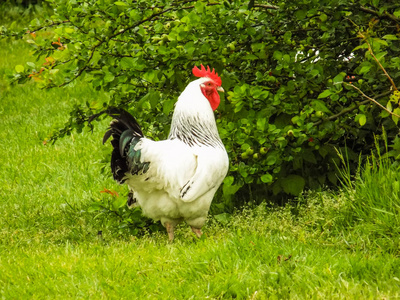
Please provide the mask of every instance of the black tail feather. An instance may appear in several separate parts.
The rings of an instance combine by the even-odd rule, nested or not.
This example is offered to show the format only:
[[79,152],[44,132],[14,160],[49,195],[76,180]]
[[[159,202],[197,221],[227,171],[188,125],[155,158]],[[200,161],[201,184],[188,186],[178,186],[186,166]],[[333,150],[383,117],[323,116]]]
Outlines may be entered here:
[[113,138],[111,142],[113,149],[111,160],[111,169],[115,180],[120,183],[124,182],[125,173],[128,172],[130,167],[127,158],[127,154],[131,140],[135,138],[138,140],[144,136],[135,118],[128,112],[119,108],[111,108],[103,112],[114,118],[114,119],[110,124],[109,130],[105,134],[103,138],[103,144],[112,136]]
[[107,141],[109,137],[115,133],[121,135],[125,130],[129,129],[133,130],[135,136],[143,137],[144,136],[139,125],[134,117],[128,112],[123,109],[114,107],[103,112],[114,118],[110,125],[109,131],[107,131],[103,138],[103,145]]

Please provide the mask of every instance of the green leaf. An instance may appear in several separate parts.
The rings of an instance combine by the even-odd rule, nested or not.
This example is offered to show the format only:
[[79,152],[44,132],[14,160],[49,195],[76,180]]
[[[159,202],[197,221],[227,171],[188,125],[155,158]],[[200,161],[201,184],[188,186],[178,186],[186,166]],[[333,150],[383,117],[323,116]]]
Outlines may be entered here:
[[388,101],[386,107],[388,111],[392,112],[392,110],[393,110],[391,101]]
[[332,171],[333,172],[328,172],[328,175],[327,176],[329,181],[334,184],[336,185],[338,178],[336,173]]
[[245,56],[244,55],[243,59],[248,60],[255,60],[259,58],[255,55],[253,54],[249,54]]
[[307,15],[307,11],[305,10],[296,10],[295,13],[296,18],[300,19],[298,20],[303,20],[306,16]]
[[228,223],[229,223],[230,219],[231,219],[231,215],[227,213],[221,213],[223,214],[214,215],[215,219],[222,224],[225,225]]
[[65,32],[70,34],[74,32],[76,30],[74,28],[68,27],[66,29],[65,27]]
[[222,188],[223,189],[223,193],[225,196],[234,195],[240,188],[240,186],[236,184],[233,184],[234,180],[234,177],[232,176],[227,176],[224,180]]
[[321,111],[327,113],[331,113],[331,112],[326,106],[324,102],[320,100],[313,100],[311,104],[311,105],[314,109],[316,111]]
[[121,1],[118,1],[114,2],[115,5],[120,6],[128,6],[128,4],[124,2]]
[[264,118],[258,118],[257,121],[257,129],[261,131],[264,131],[266,126],[267,120]]
[[312,150],[308,149],[305,149],[302,154],[302,156],[304,160],[313,164],[317,164],[317,161],[315,156]]
[[102,209],[103,209],[103,207],[101,203],[97,202],[93,202],[87,209],[87,210],[89,213],[92,212],[98,211]]
[[22,65],[17,65],[15,66],[15,70],[17,73],[21,73],[24,72],[25,69],[24,68]]
[[394,35],[390,34],[384,36],[381,38],[388,40],[398,40],[398,37]]
[[360,69],[359,74],[361,74],[368,73],[368,72],[372,67],[372,65],[366,65],[368,66],[364,66]]
[[324,145],[320,147],[318,151],[320,155],[321,155],[324,159],[329,152],[328,147],[328,146]]
[[312,71],[311,69],[310,75],[314,77],[319,74],[319,70],[317,69],[313,69]]
[[107,72],[104,77],[104,81],[107,82],[111,82],[113,81],[115,77],[114,74],[110,73],[112,72]]
[[123,57],[120,61],[120,65],[122,69],[133,69],[135,65],[135,61],[134,58],[128,57]]
[[126,205],[126,198],[124,197],[114,197],[113,201],[112,202],[112,208],[114,211],[118,211],[118,209]]
[[362,114],[358,114],[356,117],[356,121],[358,121],[360,125],[360,126],[364,126],[366,123],[366,115]]
[[263,183],[269,183],[273,181],[273,176],[271,174],[267,173],[263,175],[260,178]]
[[322,13],[320,16],[321,23],[322,22],[326,22],[328,18],[326,14]]
[[318,98],[325,98],[331,95],[332,93],[332,91],[330,90],[326,90],[324,91],[318,95]]
[[224,185],[230,186],[232,185],[234,181],[234,177],[232,176],[226,176],[223,182]]
[[340,73],[334,77],[333,82],[335,84],[342,83],[344,78],[346,75],[346,73],[342,72]]
[[25,63],[30,67],[32,68],[36,68],[36,67],[35,63],[31,62],[30,62]]
[[376,38],[372,40],[375,41],[373,42],[380,44],[385,45],[383,46],[388,46],[388,43],[385,41],[381,39]]
[[352,50],[353,52],[359,49],[368,49],[368,44],[366,43],[364,43],[356,47]]
[[204,13],[203,12],[205,8],[206,4],[201,2],[197,2],[195,5],[195,9],[200,13]]
[[291,57],[290,59],[290,55],[286,54],[284,54],[283,57],[283,61],[287,63],[290,63]]
[[298,175],[290,175],[287,177],[282,179],[281,181],[281,185],[285,193],[291,194],[295,196],[299,195],[303,190],[305,185],[305,181],[304,178]]
[[283,55],[280,51],[276,50],[275,52],[274,50],[273,57],[273,58],[277,60],[281,60],[283,56]]
[[266,161],[267,165],[274,165],[276,163],[277,159],[277,154],[275,153],[270,153],[267,157]]
[[384,57],[386,56],[388,52],[386,51],[382,51],[384,52],[380,52],[375,55],[376,59],[379,61]]
[[156,106],[160,101],[160,93],[157,91],[151,91],[149,94],[149,102],[152,108],[155,108]]
[[174,106],[174,101],[172,100],[168,100],[164,102],[163,108],[163,112],[166,116],[167,115],[170,113]]
[[[399,118],[394,115],[390,115],[392,116],[392,119],[397,126],[399,119]],[[397,109],[394,109],[393,113],[397,115],[400,115],[400,108],[395,108]]]
[[135,21],[137,21],[141,20],[142,16],[143,15],[139,12],[141,11],[135,10],[131,10],[129,13],[130,18]]

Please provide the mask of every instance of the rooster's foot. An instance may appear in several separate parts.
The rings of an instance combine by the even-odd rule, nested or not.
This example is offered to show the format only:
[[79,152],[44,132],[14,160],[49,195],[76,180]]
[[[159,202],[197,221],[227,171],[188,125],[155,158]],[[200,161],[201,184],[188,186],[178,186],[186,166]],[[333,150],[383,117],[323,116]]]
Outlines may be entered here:
[[197,238],[200,238],[201,237],[203,233],[202,233],[201,229],[193,227],[192,225],[191,227],[192,231],[196,234]]
[[169,242],[172,242],[174,239],[174,225],[170,223],[165,223],[165,227],[167,231],[169,239]]

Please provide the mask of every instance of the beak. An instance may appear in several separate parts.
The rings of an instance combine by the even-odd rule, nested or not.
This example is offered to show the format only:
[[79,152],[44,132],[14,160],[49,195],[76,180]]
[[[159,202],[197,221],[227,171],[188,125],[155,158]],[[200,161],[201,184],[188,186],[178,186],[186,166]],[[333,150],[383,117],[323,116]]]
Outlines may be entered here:
[[217,87],[217,91],[222,92],[224,92],[224,89],[220,86],[221,87]]

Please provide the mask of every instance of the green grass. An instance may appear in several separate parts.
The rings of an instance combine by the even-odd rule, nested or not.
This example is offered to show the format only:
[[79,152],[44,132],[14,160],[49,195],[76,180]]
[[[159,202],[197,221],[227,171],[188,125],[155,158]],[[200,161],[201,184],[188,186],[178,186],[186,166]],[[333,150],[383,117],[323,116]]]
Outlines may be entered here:
[[233,215],[225,225],[211,217],[204,229],[205,237],[197,241],[186,226],[179,226],[174,244],[168,244],[165,231],[134,237],[105,215],[98,216],[87,210],[93,200],[102,197],[100,191],[107,188],[124,193],[125,188],[116,185],[109,174],[101,174],[102,161],[111,148],[100,143],[109,120],[101,122],[94,132],[77,133],[58,141],[55,145],[43,144],[43,140],[55,129],[67,121],[70,108],[77,103],[106,96],[82,84],[77,85],[73,88],[39,90],[31,83],[21,86],[9,86],[4,77],[5,69],[29,61],[29,49],[24,43],[2,40],[0,44],[0,167],[0,296],[5,299],[64,299],[68,298],[113,299],[310,299],[400,299],[399,204],[399,170],[388,166],[367,169],[354,185],[339,192],[309,193],[300,198],[297,204],[275,209],[265,205],[245,209]]

